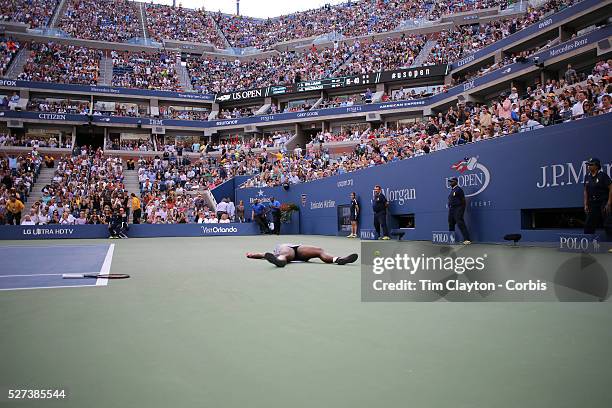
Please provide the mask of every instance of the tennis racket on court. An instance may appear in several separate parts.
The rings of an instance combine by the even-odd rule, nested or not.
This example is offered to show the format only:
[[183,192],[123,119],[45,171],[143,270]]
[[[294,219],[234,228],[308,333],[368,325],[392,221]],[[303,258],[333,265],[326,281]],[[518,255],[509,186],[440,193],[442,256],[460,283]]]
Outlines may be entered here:
[[131,276],[127,274],[108,274],[88,273],[84,274],[76,273],[68,273],[66,274],[62,274],[62,279],[86,279],[90,278],[95,279],[125,279]]

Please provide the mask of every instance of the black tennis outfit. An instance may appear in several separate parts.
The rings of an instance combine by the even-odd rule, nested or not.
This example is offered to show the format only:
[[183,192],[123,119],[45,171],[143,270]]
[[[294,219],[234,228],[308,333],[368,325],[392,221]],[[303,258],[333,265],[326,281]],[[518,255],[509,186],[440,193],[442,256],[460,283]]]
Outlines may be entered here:
[[351,200],[350,209],[350,221],[358,221],[358,204],[357,199],[353,199]]

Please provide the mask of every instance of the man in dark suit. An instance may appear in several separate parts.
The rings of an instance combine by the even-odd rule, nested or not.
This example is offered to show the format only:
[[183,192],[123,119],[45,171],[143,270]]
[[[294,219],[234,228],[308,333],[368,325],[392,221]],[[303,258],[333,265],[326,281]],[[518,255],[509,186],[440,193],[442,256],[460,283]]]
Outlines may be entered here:
[[[377,238],[384,240],[389,240],[389,232],[387,224],[387,213],[388,201],[383,193],[380,185],[376,185],[374,191],[374,197],[372,202],[374,215],[374,225],[376,232]],[[383,234],[381,237],[381,228]]]

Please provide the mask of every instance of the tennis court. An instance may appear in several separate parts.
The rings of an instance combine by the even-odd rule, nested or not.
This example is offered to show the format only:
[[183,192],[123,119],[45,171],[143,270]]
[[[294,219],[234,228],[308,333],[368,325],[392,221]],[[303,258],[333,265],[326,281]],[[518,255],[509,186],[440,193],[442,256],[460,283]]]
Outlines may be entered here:
[[3,265],[0,269],[0,290],[15,290],[71,287],[94,286],[104,286],[108,284],[108,279],[62,279],[63,274],[107,274],[111,267],[114,245],[72,245],[65,243],[61,245],[36,245],[4,246],[0,247],[0,257],[3,261]]
[[[16,242],[3,242],[1,275],[102,271],[111,250],[110,272],[131,274],[131,278],[96,287],[96,279],[85,282],[89,287],[0,291],[0,388],[66,389],[65,400],[8,402],[3,395],[0,406],[37,407],[384,407],[396,406],[461,407],[555,407],[612,406],[609,382],[612,377],[612,306],[609,298],[604,302],[564,303],[553,302],[529,303],[367,303],[361,302],[360,265],[327,265],[317,262],[293,264],[281,269],[261,260],[245,259],[245,251],[269,251],[278,242],[294,242],[321,246],[332,254],[341,255],[361,250],[359,240],[318,236],[254,237],[168,238],[116,240],[113,247],[99,240]],[[55,286],[57,279],[36,281],[14,287]],[[519,255],[528,249],[497,248]],[[549,255],[550,249],[534,249]],[[83,279],[70,282],[83,286]],[[555,252],[558,257],[572,256]]]

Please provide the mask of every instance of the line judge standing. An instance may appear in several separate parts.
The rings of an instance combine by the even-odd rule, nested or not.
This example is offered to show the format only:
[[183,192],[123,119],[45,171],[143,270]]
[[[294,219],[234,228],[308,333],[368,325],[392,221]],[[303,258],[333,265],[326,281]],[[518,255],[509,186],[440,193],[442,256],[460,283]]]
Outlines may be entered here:
[[[378,239],[389,240],[389,232],[387,224],[387,213],[388,201],[383,193],[380,185],[376,185],[374,191],[373,205],[374,219],[374,226],[376,233]],[[381,227],[383,232],[382,238],[381,236]]]
[[[601,170],[601,161],[596,158],[592,158],[587,161],[588,171],[585,177],[584,186],[584,208],[586,215],[584,230],[584,234],[594,234],[597,228],[603,226],[606,234],[606,241],[612,240],[612,182],[609,176]],[[612,248],[608,251],[612,252]]]
[[448,207],[449,211],[448,215],[449,231],[454,232],[456,224],[458,226],[464,239],[463,244],[467,245],[471,243],[468,230],[464,220],[464,214],[466,207],[466,202],[464,192],[458,185],[458,179],[455,177],[451,177],[449,181],[451,187],[451,191],[448,198]]

